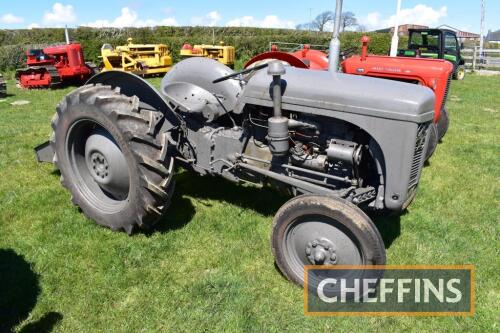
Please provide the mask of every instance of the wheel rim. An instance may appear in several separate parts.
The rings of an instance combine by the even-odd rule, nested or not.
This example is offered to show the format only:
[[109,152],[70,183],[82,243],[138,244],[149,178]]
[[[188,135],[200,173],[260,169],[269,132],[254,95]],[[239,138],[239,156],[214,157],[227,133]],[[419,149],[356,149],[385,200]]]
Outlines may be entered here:
[[122,209],[127,202],[130,189],[130,177],[125,156],[111,134],[100,124],[92,120],[85,119],[75,122],[71,127],[67,136],[65,149],[69,160],[70,170],[76,180],[75,186],[88,203],[107,213],[113,213]]
[[461,68],[458,71],[458,77],[460,80],[464,78],[465,74],[465,69]]
[[283,251],[285,258],[294,274],[299,277],[303,276],[304,272],[304,265],[365,265],[362,250],[354,235],[343,224],[332,218],[319,215],[305,215],[297,219],[289,225],[285,232]]

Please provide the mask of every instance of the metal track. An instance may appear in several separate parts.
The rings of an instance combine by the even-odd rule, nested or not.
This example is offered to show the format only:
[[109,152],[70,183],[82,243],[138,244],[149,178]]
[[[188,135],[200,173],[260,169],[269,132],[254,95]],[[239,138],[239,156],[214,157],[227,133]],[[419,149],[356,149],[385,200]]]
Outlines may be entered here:
[[47,71],[50,76],[51,76],[51,80],[50,87],[46,87],[49,88],[54,88],[59,86],[62,82],[59,74],[57,70],[54,66],[32,66],[22,69],[18,69],[16,72],[16,77],[19,81],[19,77],[24,74],[29,74],[34,71],[38,71],[43,70]]

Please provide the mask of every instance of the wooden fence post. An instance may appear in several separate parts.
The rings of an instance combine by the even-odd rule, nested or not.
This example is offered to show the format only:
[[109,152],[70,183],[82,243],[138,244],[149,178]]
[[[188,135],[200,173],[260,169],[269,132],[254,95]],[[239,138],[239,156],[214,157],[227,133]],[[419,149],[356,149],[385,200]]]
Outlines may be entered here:
[[473,51],[472,67],[472,72],[475,72],[476,64],[476,46],[474,46]]

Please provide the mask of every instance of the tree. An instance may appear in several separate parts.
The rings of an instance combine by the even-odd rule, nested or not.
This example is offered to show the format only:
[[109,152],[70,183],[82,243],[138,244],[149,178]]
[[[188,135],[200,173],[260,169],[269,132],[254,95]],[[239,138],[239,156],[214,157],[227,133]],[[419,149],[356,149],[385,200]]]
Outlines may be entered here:
[[344,30],[349,27],[354,27],[358,25],[357,20],[354,13],[352,12],[344,12],[343,14],[342,12],[341,23],[342,31],[346,31]]
[[[333,26],[335,19],[335,14],[331,11],[325,11],[320,14],[311,22],[297,25],[295,29],[302,30],[313,30],[321,32],[328,30]],[[357,20],[353,12],[344,12],[341,16],[341,31],[343,31],[347,28],[352,27],[357,27],[358,25]]]
[[356,27],[356,31],[359,32],[366,32],[368,31],[366,27],[367,26],[361,25],[363,24],[358,24]]
[[310,23],[313,30],[316,30],[320,32],[324,32],[326,27],[329,23],[334,21],[334,13],[330,11],[325,11],[317,16],[314,20]]
[[299,30],[314,30],[314,28],[312,24],[313,23],[302,23],[304,24],[300,24],[296,25],[296,29]]

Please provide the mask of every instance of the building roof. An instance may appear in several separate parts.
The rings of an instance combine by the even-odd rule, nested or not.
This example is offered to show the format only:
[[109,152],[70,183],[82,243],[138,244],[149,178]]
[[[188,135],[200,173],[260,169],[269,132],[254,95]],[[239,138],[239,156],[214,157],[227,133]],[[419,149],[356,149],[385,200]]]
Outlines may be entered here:
[[486,37],[486,41],[488,42],[493,41],[500,41],[500,30],[494,31],[494,32],[490,30],[487,35]]
[[[440,25],[434,29],[446,30],[450,30],[455,32],[458,38],[465,38],[463,39],[472,38],[480,38],[480,35],[475,33],[463,31],[448,25]],[[409,29],[428,29],[429,27],[421,25],[411,24],[401,24],[398,28],[399,33],[407,33]],[[393,27],[383,29],[375,30],[374,32],[384,33],[393,32]],[[500,40],[499,38],[495,40]]]
[[451,26],[447,25],[441,25],[435,28],[438,29],[446,29],[450,30],[455,31],[456,34],[458,38],[479,38],[480,36],[480,35],[475,33],[463,31]]
[[[412,24],[402,24],[398,25],[398,32],[406,32],[409,30],[407,29],[415,28],[419,28],[424,29],[428,28],[428,26]],[[387,27],[389,28],[379,29],[374,31],[374,32],[385,33],[392,32],[394,28],[395,27]]]

